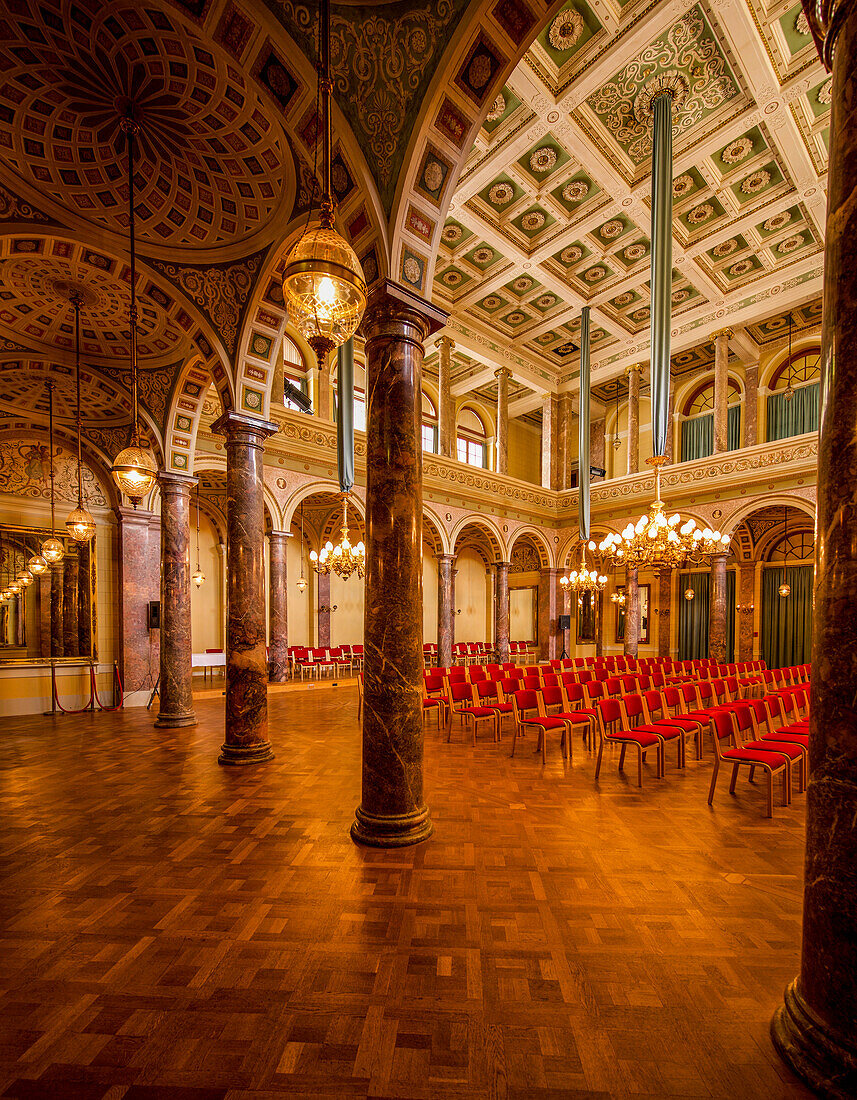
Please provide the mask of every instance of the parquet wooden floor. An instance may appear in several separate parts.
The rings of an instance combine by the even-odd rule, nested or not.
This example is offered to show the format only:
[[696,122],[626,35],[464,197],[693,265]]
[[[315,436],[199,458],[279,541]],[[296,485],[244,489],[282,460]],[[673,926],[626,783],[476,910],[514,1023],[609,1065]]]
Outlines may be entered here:
[[767,1038],[769,1018],[798,965],[804,798],[765,820],[762,786],[730,798],[723,783],[711,811],[705,804],[711,759],[679,775],[669,757],[666,781],[656,782],[649,763],[642,793],[607,760],[597,789],[593,761],[578,741],[570,768],[552,743],[546,768],[528,745],[510,760],[510,739],[471,747],[456,729],[449,745],[429,727],[425,771],[436,836],[419,847],[395,852],[358,849],[347,836],[359,795],[359,735],[355,688],[320,686],[270,696],[275,763],[250,770],[221,768],[215,763],[222,738],[222,698],[197,699],[198,728],[158,731],[142,709],[111,715],[4,719],[0,789],[0,1096],[27,1100],[281,1100],[286,1097],[452,1098],[711,1097],[770,1100],[809,1096],[779,1062]]

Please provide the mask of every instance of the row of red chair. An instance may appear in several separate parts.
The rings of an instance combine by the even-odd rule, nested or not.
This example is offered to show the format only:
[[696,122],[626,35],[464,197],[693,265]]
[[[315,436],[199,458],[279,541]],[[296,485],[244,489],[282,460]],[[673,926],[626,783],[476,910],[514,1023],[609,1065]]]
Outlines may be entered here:
[[336,648],[288,646],[288,653],[294,675],[300,674],[303,680],[307,675],[318,677],[323,674],[341,674],[347,672],[350,676],[356,670],[362,669],[364,654],[364,645],[343,645]]

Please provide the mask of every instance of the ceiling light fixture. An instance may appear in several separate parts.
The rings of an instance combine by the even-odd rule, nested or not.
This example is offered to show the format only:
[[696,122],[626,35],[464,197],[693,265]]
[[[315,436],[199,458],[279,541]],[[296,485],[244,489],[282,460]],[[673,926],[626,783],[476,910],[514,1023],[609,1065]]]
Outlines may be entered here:
[[343,513],[340,542],[335,546],[328,540],[320,554],[313,550],[310,555],[315,571],[323,575],[332,571],[345,581],[355,572],[360,579],[364,578],[365,548],[361,540],[353,547],[348,538],[347,505],[347,494],[342,493]]
[[198,479],[196,490],[196,536],[197,560],[196,569],[192,576],[192,581],[199,589],[205,581],[205,575],[201,569],[200,560],[200,483]]
[[361,266],[355,252],[334,227],[334,205],[331,181],[331,102],[333,83],[330,74],[330,17],[329,0],[321,0],[320,23],[320,58],[318,66],[318,91],[321,106],[322,152],[322,190],[319,225],[305,231],[288,256],[283,277],[283,291],[289,317],[313,349],[322,371],[330,353],[349,339],[359,324],[366,306],[366,285]]
[[81,296],[76,291],[71,297],[75,315],[76,402],[77,464],[78,499],[77,506],[69,515],[66,521],[66,528],[70,536],[78,543],[87,543],[94,537],[96,529],[93,517],[84,506],[82,484],[82,444],[80,356],[80,320]]
[[53,565],[62,560],[64,553],[63,543],[56,537],[55,528],[55,491],[54,468],[53,417],[53,393],[54,385],[52,381],[47,381],[49,413],[49,464],[51,511],[51,536],[41,543],[41,555],[48,565]]
[[[607,576],[599,573],[597,569],[588,570],[586,558],[587,543],[582,541],[580,566],[578,570],[572,571],[568,577],[564,576],[560,578],[560,584],[565,591],[570,591],[577,596],[578,605],[583,603],[584,594],[588,592],[594,595],[603,590],[607,583]],[[597,548],[594,541],[589,541],[588,547],[591,552]]]
[[139,429],[139,414],[137,368],[137,331],[134,172],[134,138],[139,128],[138,124],[130,115],[122,119],[121,128],[127,139],[128,159],[129,225],[130,259],[130,301],[129,314],[131,349],[130,361],[133,428],[131,443],[116,456],[111,470],[115,485],[132,501],[134,508],[153,489],[156,479],[156,465],[150,453],[141,443]]
[[791,593],[791,588],[786,579],[786,566],[788,547],[788,530],[787,526],[788,518],[788,506],[784,504],[784,529],[783,546],[782,581],[778,589],[778,594],[783,598],[788,598]]
[[307,581],[304,575],[303,565],[304,537],[303,514],[303,503],[301,500],[300,509],[300,527],[301,531],[300,550],[300,576],[296,583],[299,592],[303,593],[307,587]]

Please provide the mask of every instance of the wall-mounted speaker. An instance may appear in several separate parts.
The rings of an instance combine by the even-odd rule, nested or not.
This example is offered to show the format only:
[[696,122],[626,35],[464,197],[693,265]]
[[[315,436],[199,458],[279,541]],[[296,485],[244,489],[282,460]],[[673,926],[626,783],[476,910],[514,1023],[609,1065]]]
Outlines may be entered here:
[[147,604],[147,629],[150,631],[160,629],[161,623],[161,604],[159,600],[151,601]]
[[563,630],[567,630],[571,628],[571,616],[564,614],[559,616],[558,621],[558,629]]

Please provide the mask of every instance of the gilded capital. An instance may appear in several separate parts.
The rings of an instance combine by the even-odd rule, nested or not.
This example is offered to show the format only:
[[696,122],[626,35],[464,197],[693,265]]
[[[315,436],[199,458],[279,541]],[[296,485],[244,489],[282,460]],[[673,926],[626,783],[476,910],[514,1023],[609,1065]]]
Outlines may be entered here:
[[734,336],[734,331],[729,327],[719,330],[713,334],[713,339],[716,341],[719,337],[724,337],[728,340],[731,340]]
[[643,363],[635,363],[637,364],[632,364],[625,368],[624,375],[629,377],[631,373],[635,371],[642,374],[644,367]]
[[494,377],[498,379],[505,378],[510,378],[512,373],[507,367],[503,367],[498,369],[494,372]]
[[440,349],[451,352],[455,347],[455,342],[448,336],[442,335],[437,338],[437,344]]

